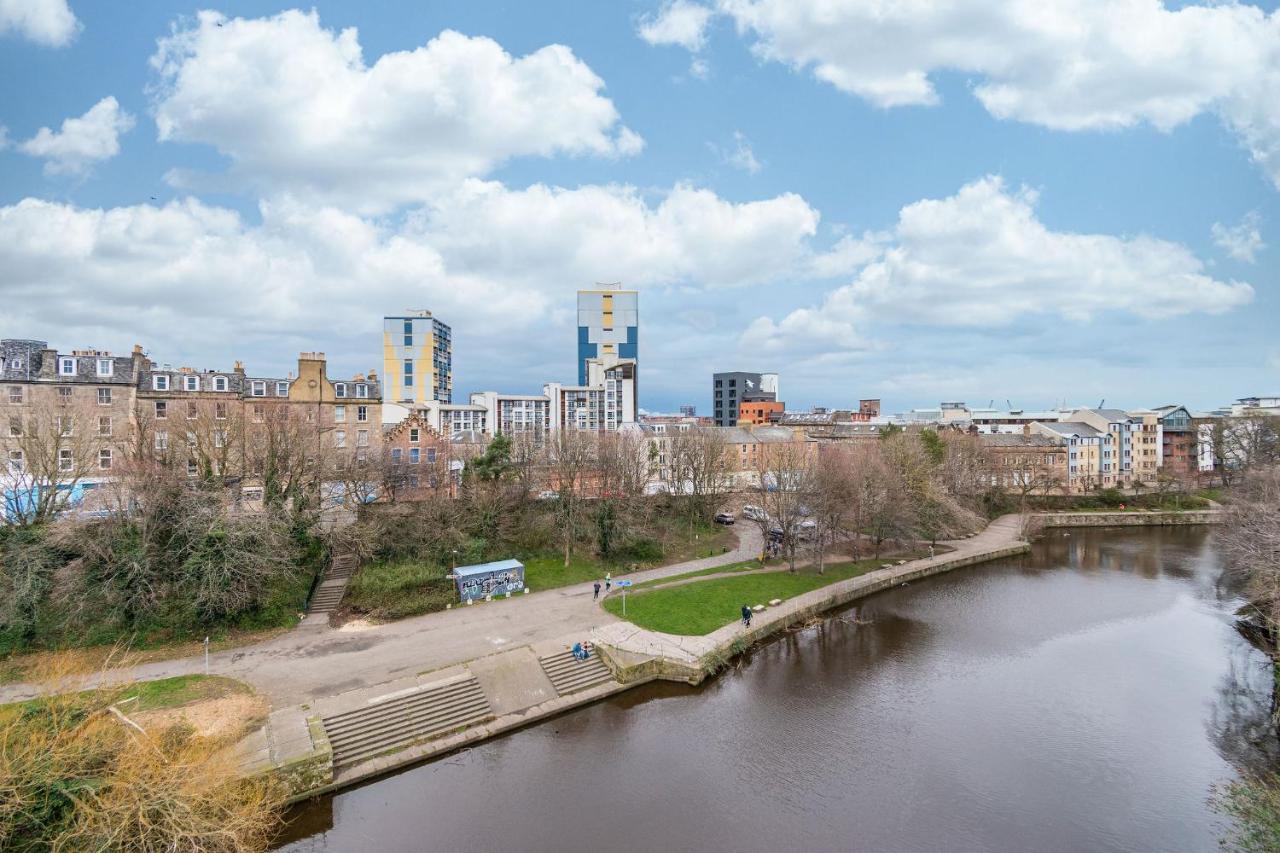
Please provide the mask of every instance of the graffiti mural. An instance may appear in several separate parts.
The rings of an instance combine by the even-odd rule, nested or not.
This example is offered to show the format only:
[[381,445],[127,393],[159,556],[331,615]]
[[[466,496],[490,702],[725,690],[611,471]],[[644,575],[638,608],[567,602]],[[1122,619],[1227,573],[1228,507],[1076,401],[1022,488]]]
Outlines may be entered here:
[[524,566],[517,561],[511,560],[499,563],[465,567],[456,570],[458,592],[463,601],[483,598],[488,595],[499,596],[508,593],[518,593],[524,589]]

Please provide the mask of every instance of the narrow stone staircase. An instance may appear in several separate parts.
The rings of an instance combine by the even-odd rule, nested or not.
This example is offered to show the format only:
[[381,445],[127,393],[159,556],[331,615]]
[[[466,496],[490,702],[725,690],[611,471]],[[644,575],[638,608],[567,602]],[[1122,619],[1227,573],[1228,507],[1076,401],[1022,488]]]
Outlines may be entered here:
[[596,651],[584,661],[577,660],[570,650],[540,658],[541,667],[560,696],[583,690],[613,680],[613,675]]
[[343,597],[347,583],[357,567],[355,557],[349,553],[335,556],[322,581],[316,589],[308,603],[307,614],[327,613],[337,608]]
[[323,718],[323,724],[333,750],[335,771],[340,769],[485,720],[493,716],[488,700],[474,677],[470,676],[461,680],[423,689],[363,708]]

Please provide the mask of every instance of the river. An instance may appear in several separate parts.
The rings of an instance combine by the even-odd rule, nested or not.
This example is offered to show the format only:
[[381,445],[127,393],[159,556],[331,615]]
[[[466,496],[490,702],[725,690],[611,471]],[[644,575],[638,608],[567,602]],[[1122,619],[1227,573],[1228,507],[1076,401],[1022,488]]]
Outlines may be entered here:
[[1268,661],[1233,630],[1231,615],[1239,600],[1223,584],[1221,562],[1207,528],[1050,531],[1027,557],[995,562],[882,592],[811,627],[781,635],[746,654],[734,667],[698,688],[656,683],[295,810],[282,843],[288,851],[556,851],[946,851],[1216,850],[1224,821],[1207,803],[1213,785],[1233,778],[1241,766],[1264,766],[1276,760],[1276,741],[1266,725],[1272,683]]

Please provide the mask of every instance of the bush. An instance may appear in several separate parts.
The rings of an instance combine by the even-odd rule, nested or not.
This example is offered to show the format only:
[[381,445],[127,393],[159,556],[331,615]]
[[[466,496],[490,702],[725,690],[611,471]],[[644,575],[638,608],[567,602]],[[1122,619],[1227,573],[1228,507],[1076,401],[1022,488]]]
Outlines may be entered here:
[[613,553],[623,561],[650,562],[662,559],[664,555],[664,549],[660,542],[650,537],[640,536],[634,536],[624,541]]
[[457,598],[453,582],[446,577],[448,570],[419,561],[402,561],[375,563],[364,566],[354,575],[346,591],[345,602],[352,610],[380,619],[397,619],[443,609]]

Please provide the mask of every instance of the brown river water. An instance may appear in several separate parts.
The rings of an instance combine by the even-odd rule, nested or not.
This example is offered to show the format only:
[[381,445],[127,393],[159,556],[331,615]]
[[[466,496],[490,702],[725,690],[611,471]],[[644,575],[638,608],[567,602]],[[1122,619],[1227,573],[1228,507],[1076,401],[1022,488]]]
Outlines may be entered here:
[[660,851],[1208,851],[1217,849],[1225,821],[1208,804],[1213,785],[1234,778],[1241,767],[1276,766],[1277,744],[1267,725],[1272,679],[1267,659],[1233,629],[1231,613],[1240,602],[1222,578],[1222,565],[1208,528],[1052,531],[1024,558],[998,561],[883,592],[827,618],[821,625],[777,636],[701,687],[652,684],[384,779],[297,807],[281,842],[288,851],[522,851]]

